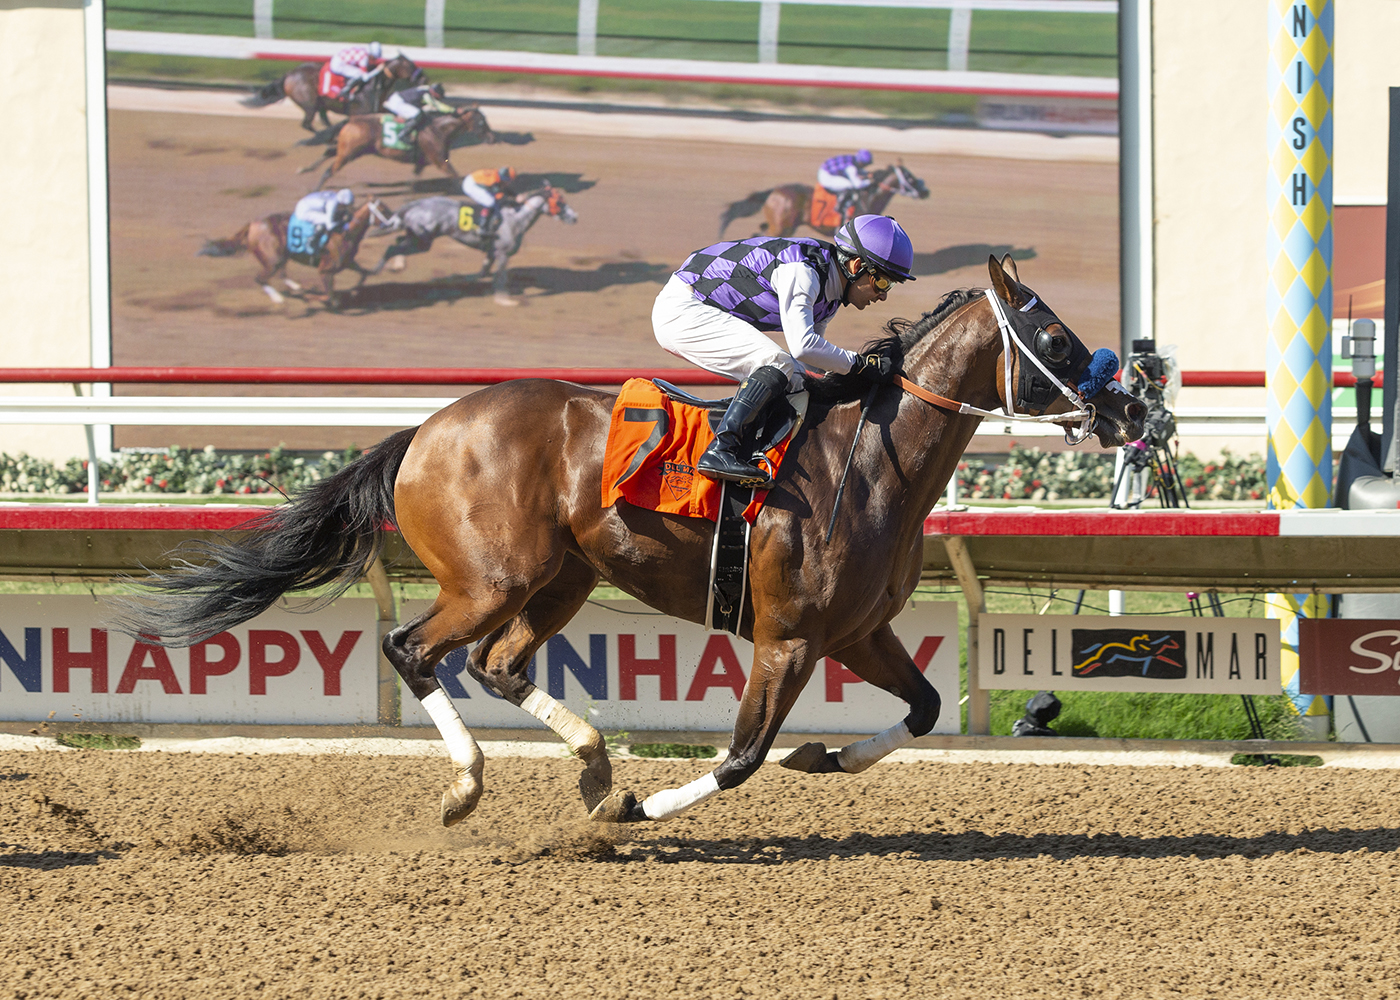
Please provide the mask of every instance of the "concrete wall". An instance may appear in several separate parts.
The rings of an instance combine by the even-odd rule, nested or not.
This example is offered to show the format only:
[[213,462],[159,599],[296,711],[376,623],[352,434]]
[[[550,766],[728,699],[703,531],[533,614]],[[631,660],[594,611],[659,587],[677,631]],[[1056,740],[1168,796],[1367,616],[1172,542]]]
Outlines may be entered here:
[[[0,62],[0,91],[8,95],[0,114],[0,188],[9,207],[5,220],[5,239],[0,241],[0,281],[4,319],[0,367],[85,366],[91,364],[86,87],[83,5],[80,0],[0,0],[0,34],[7,55]],[[0,427],[0,451],[63,458],[87,454],[82,427]],[[72,393],[70,386],[0,386],[0,394]]]
[[[1267,0],[1155,0],[1153,15],[1155,250],[1156,260],[1155,319],[1158,344],[1176,344],[1183,369],[1263,370],[1265,366],[1266,212],[1265,208],[1267,95]],[[1400,41],[1400,4],[1390,0],[1339,0],[1335,3],[1334,196],[1338,204],[1385,204],[1388,87],[1400,85],[1400,66],[1393,54]],[[1264,406],[1264,390],[1184,390],[1177,406]],[[1210,455],[1224,443],[1238,453],[1264,450],[1263,439],[1197,439],[1182,439],[1183,450]]]

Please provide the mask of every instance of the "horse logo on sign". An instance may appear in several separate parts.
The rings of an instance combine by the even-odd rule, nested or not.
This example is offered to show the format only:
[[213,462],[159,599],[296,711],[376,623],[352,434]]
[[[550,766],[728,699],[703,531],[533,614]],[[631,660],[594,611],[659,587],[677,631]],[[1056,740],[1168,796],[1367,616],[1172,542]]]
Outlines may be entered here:
[[1185,660],[1178,658],[1185,645],[1185,632],[1117,629],[1091,630],[1074,629],[1072,633],[1072,677],[1122,677],[1131,676],[1170,679],[1183,679],[1188,675]]

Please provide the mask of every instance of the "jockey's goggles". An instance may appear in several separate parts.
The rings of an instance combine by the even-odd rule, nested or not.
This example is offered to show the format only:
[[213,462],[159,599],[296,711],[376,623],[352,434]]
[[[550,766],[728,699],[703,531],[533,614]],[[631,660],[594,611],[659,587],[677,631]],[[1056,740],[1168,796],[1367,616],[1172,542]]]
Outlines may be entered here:
[[863,263],[862,267],[862,271],[871,275],[873,287],[877,291],[883,292],[888,290],[894,282],[894,280],[869,263]]

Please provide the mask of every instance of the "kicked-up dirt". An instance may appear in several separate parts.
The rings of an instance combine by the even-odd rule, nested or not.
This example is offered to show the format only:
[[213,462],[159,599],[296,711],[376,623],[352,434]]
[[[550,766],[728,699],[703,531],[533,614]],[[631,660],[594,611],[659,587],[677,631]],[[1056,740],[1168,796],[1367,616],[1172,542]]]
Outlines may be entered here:
[[[857,776],[811,776],[767,765],[749,782],[665,823],[624,827],[590,825],[574,788],[579,765],[567,759],[492,759],[479,811],[451,831],[437,825],[437,798],[450,773],[446,759],[181,755],[89,752],[0,753],[0,997],[348,998],[352,997],[695,998],[1031,998],[1080,997],[1379,998],[1396,996],[1400,838],[1394,770],[1198,768],[923,763],[885,764]],[[618,784],[644,794],[693,779],[714,762],[617,761]]]

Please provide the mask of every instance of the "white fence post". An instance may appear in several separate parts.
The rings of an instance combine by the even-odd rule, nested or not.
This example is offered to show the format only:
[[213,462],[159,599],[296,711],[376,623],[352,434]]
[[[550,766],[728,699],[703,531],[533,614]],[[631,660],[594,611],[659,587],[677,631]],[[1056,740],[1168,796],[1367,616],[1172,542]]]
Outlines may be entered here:
[[954,2],[950,8],[948,42],[947,69],[951,71],[966,71],[968,67],[972,13],[971,0],[963,0],[963,2]]
[[445,48],[445,43],[444,27],[445,23],[445,0],[426,0],[424,18],[425,42],[427,48]]
[[758,50],[758,59],[759,63],[774,64],[778,63],[778,46],[780,11],[780,0],[762,0],[760,7]]
[[274,0],[254,0],[254,38],[269,39],[274,37],[273,28],[273,6]]
[[577,36],[577,52],[578,56],[593,57],[597,55],[597,23],[599,7],[599,0],[579,0],[579,6]]

